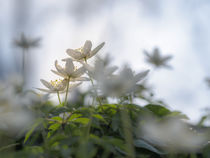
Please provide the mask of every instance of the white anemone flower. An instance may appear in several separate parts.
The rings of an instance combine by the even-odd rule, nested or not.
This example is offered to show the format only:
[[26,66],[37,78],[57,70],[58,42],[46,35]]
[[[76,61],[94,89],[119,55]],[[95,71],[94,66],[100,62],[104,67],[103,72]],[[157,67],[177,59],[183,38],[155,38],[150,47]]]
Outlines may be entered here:
[[45,92],[51,93],[64,92],[66,88],[67,84],[67,80],[66,79],[62,80],[57,80],[48,82],[48,81],[42,79],[40,80],[44,86],[48,88],[49,89],[36,88],[39,90]]
[[102,43],[92,50],[91,51],[92,46],[92,42],[88,40],[87,40],[84,45],[83,47],[76,49],[68,49],[66,50],[67,54],[73,58],[73,59],[81,61],[85,61],[93,56],[104,46],[105,42]]
[[64,69],[63,67],[59,65],[57,59],[55,62],[55,66],[57,71],[53,70],[50,70],[54,73],[64,78],[69,80],[70,81],[84,81],[89,80],[85,77],[81,77],[84,73],[85,72],[85,68],[83,67],[78,68],[74,66],[73,61],[72,59],[68,58],[61,60],[66,62]]
[[104,80],[106,78],[108,78],[114,75],[112,74],[119,68],[116,66],[109,66],[106,64],[106,60],[105,60],[98,58],[95,62],[95,63],[94,67],[86,63],[82,62],[80,62],[85,68],[87,70],[90,77],[100,82]]
[[[57,80],[49,82],[46,81],[42,79],[40,80],[44,86],[48,88],[49,89],[36,88],[39,90],[45,92],[52,93],[56,93],[60,92],[61,93],[65,93],[66,91],[67,85],[67,81],[66,79],[62,80]],[[75,88],[81,84],[81,82],[80,82],[76,84],[71,84],[70,83],[69,88],[68,90],[70,91]]]
[[105,96],[118,97],[125,95],[134,91],[137,83],[144,79],[147,75],[149,72],[149,70],[144,71],[139,73],[135,75],[131,69],[127,67],[126,67],[117,75],[113,76],[108,79],[104,79],[100,84],[102,92]]

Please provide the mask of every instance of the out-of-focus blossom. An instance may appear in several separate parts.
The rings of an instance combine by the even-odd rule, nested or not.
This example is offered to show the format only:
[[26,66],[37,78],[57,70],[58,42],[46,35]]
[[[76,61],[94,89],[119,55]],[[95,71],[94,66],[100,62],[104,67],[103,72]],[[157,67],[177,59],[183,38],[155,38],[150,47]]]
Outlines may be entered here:
[[112,76],[113,76],[113,73],[119,68],[116,66],[108,66],[107,61],[100,58],[97,58],[96,62],[95,60],[95,64],[94,67],[86,63],[82,62],[81,62],[88,72],[89,76],[94,79],[98,81],[99,82],[103,81],[103,80]]
[[108,79],[102,80],[104,81],[100,84],[102,92],[105,96],[118,97],[128,94],[126,93],[131,93],[135,88],[136,84],[140,81],[145,78],[149,71],[149,70],[144,71],[139,73],[135,75],[134,75],[133,71],[129,68],[128,67],[124,67],[124,69],[117,75],[113,76]]
[[66,63],[64,68],[59,65],[57,59],[55,62],[55,66],[57,71],[53,70],[50,70],[54,73],[66,79],[70,79],[70,81],[84,81],[88,80],[88,79],[84,77],[80,77],[84,74],[85,70],[84,66],[77,69],[74,65],[72,59],[68,58],[67,58],[62,60],[66,62]]
[[0,130],[3,131],[7,131],[7,133],[14,134],[19,130],[23,129],[25,127],[30,124],[33,120],[33,113],[26,107],[32,106],[36,95],[33,96],[33,98],[28,96],[28,93],[22,91],[23,82],[20,76],[16,75],[14,77],[14,75],[9,77],[6,81],[1,81],[0,84]]
[[207,77],[205,80],[206,83],[209,88],[210,88],[210,77]]
[[[54,81],[48,82],[42,79],[40,80],[44,86],[48,88],[48,89],[37,88],[38,90],[49,93],[62,93],[66,92],[67,84],[67,79],[60,80],[56,80]],[[74,84],[70,84],[69,87],[69,91],[75,88],[81,84],[81,81],[80,83]]]
[[92,46],[92,42],[88,40],[87,40],[84,45],[83,47],[76,49],[67,49],[66,51],[68,55],[72,57],[72,58],[76,60],[85,61],[93,56],[104,46],[105,42],[102,43],[92,50],[91,51]]
[[146,57],[146,61],[150,64],[151,64],[156,67],[158,68],[161,67],[165,67],[169,68],[172,67],[168,65],[168,61],[171,60],[172,56],[171,55],[163,56],[161,55],[159,49],[157,48],[155,48],[152,53],[149,54],[147,51],[144,51],[144,53]]
[[41,39],[42,38],[31,38],[27,37],[22,33],[19,39],[15,39],[14,42],[15,46],[16,46],[23,49],[27,49],[39,47]]
[[205,134],[200,134],[194,130],[188,125],[184,122],[180,120],[176,119],[170,119],[159,121],[154,121],[154,119],[148,119],[141,127],[142,131],[140,132],[142,133],[141,137],[149,142],[154,145],[156,145],[166,150],[171,151],[195,151],[203,147],[207,142],[206,138],[207,138]]

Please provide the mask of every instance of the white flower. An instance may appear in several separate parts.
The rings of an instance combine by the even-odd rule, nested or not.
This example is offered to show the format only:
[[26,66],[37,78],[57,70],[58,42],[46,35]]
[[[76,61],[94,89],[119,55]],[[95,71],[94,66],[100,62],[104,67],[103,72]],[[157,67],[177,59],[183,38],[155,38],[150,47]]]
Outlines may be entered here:
[[166,67],[170,68],[170,67],[167,63],[172,57],[171,55],[163,56],[162,57],[158,48],[155,48],[151,54],[150,54],[146,51],[144,51],[144,53],[146,56],[146,61],[151,64],[158,68],[159,67]]
[[40,80],[44,86],[48,88],[49,89],[46,89],[36,88],[41,91],[51,93],[64,92],[66,88],[67,84],[67,80],[66,79],[62,80],[57,80],[49,82],[46,81],[42,79]]
[[100,82],[102,82],[105,78],[109,78],[109,77],[113,76],[113,74],[118,68],[119,67],[115,66],[108,67],[107,62],[108,61],[98,58],[97,59],[95,62],[94,68],[90,65],[83,62],[81,62],[88,72],[89,76],[94,79]]
[[93,56],[104,46],[105,42],[102,43],[92,50],[91,51],[92,46],[92,42],[88,40],[87,40],[84,45],[84,46],[78,49],[68,49],[66,50],[67,54],[73,58],[73,59],[78,60],[83,60],[85,61]]
[[[49,89],[36,88],[39,90],[45,92],[52,93],[56,93],[61,92],[59,93],[64,93],[66,92],[67,84],[67,79],[61,80],[57,80],[49,82],[46,81],[42,79],[40,80],[44,86],[48,88]],[[69,91],[70,91],[75,88],[81,84],[81,82],[80,82],[76,84],[69,84]]]
[[66,63],[64,68],[59,65],[57,59],[55,62],[55,66],[57,71],[53,70],[50,70],[54,73],[66,79],[70,79],[70,81],[84,81],[89,80],[85,77],[81,77],[84,73],[85,72],[85,68],[83,67],[81,67],[77,69],[74,65],[72,59],[69,58],[61,60],[66,62]]
[[167,150],[178,151],[195,151],[198,149],[202,148],[207,142],[206,138],[207,138],[205,134],[200,134],[196,131],[191,129],[187,124],[180,120],[176,119],[170,119],[159,121],[155,121],[154,118],[152,119],[147,119],[145,124],[141,125],[140,124],[142,130],[141,133],[143,134],[139,135],[144,138],[146,140],[151,143]]
[[108,79],[103,80],[103,81],[100,86],[101,86],[101,89],[104,95],[114,97],[118,97],[128,94],[126,93],[131,93],[135,88],[136,84],[143,79],[148,74],[149,70],[144,71],[135,75],[133,73],[131,69],[127,67],[125,67],[120,73],[119,75],[114,75],[116,76],[111,77]]

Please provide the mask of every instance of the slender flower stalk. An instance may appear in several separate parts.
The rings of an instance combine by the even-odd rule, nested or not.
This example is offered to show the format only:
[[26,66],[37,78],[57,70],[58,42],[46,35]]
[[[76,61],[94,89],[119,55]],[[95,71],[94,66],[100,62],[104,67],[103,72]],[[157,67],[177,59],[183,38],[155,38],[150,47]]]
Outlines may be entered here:
[[61,104],[61,101],[59,91],[57,91],[58,101],[59,99],[59,104]]
[[67,86],[66,91],[65,100],[64,103],[66,107],[67,104],[67,100],[69,88],[69,86],[70,76],[67,80]]
[[14,41],[14,45],[22,50],[22,74],[24,78],[24,82],[25,81],[26,73],[25,75],[26,61],[26,54],[28,54],[29,50],[30,49],[34,48],[39,47],[41,39],[42,38],[30,38],[24,35],[26,34],[22,33],[19,39],[15,39]]
[[26,58],[26,54],[27,50],[23,48],[22,51],[22,74],[25,82],[25,76],[26,78],[25,73],[25,66]]

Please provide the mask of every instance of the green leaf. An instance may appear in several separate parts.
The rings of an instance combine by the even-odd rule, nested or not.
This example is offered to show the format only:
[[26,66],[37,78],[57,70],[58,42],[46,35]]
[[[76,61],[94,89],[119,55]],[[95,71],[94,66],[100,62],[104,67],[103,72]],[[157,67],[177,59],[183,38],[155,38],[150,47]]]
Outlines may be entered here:
[[104,122],[104,123],[108,123],[107,122],[102,115],[98,114],[93,114],[92,117],[96,118]]
[[203,116],[200,120],[197,125],[200,126],[202,126],[204,122],[205,122],[208,117],[207,116]]
[[31,129],[27,132],[24,140],[24,145],[26,142],[29,138],[33,132],[43,121],[43,119],[41,118],[39,119],[37,119],[35,123],[32,125]]
[[51,125],[50,125],[48,129],[54,131],[56,131],[58,129],[60,129],[58,128],[62,125],[58,123],[56,123]]
[[72,114],[70,118],[69,117],[68,121],[71,121],[78,118],[82,116],[82,114],[80,114],[74,113],[76,114]]
[[189,119],[186,115],[181,113],[182,112],[176,111],[174,111],[172,112],[166,116],[170,116],[174,117],[174,116],[179,118],[189,120]]
[[72,122],[79,123],[84,124],[82,125],[87,125],[89,123],[90,119],[88,118],[78,118],[74,120],[72,120]]
[[152,114],[154,114],[161,117],[164,116],[168,115],[169,113],[170,115],[170,110],[165,107],[160,105],[150,104],[144,107],[146,108],[152,112],[154,113]]
[[62,121],[62,118],[58,116],[50,118],[57,121]]
[[140,139],[134,141],[134,145],[137,147],[146,149],[153,152],[161,155],[166,154],[164,153],[151,145],[145,141]]

